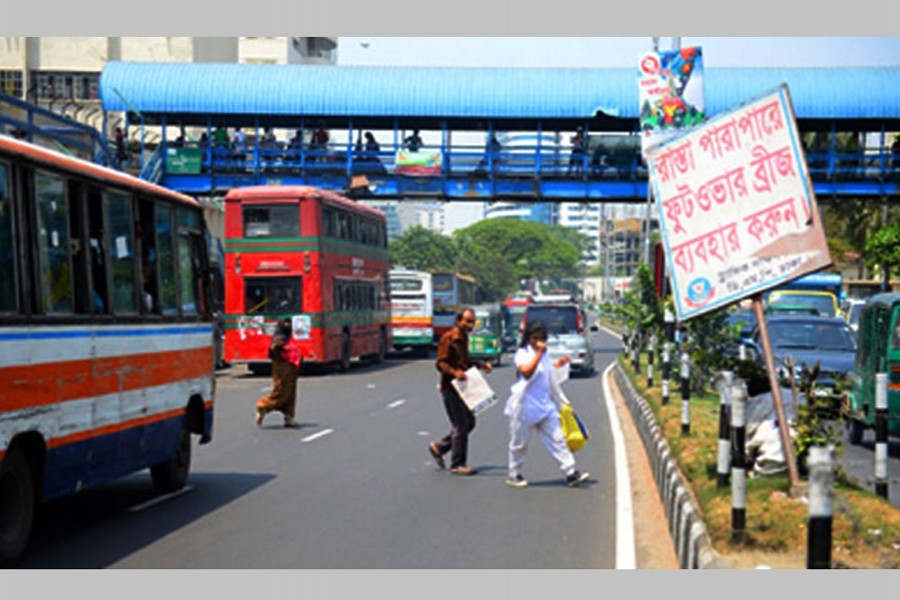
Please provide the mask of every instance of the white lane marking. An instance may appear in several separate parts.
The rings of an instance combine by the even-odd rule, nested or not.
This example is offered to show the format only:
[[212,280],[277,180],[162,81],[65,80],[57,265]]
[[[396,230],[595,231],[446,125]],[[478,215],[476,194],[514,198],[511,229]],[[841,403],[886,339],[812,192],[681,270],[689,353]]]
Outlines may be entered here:
[[599,325],[598,327],[605,332],[621,340],[622,336],[617,332],[611,329],[610,329],[603,325]]
[[603,373],[603,390],[607,410],[609,415],[614,445],[616,480],[616,569],[635,569],[636,565],[632,497],[631,496],[630,475],[628,467],[623,434],[609,385],[608,378],[616,363],[612,362]]
[[400,399],[394,402],[393,402],[388,405],[387,406],[388,409],[392,409],[403,405],[407,401],[404,399]]
[[431,434],[427,431],[421,430],[417,432],[417,435],[422,436],[428,436]]
[[306,437],[301,440],[302,443],[310,442],[330,434],[334,432],[334,430],[329,428],[310,435]]
[[126,510],[129,512],[138,512],[162,502],[189,492],[195,487],[192,485],[188,485],[180,490],[159,496],[143,503],[131,507]]

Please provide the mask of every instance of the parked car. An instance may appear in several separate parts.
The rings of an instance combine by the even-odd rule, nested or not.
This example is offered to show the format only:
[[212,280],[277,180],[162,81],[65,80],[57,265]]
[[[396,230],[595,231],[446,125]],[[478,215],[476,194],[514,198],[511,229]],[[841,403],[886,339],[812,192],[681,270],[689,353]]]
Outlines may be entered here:
[[[773,355],[776,360],[776,366],[782,378],[786,378],[790,375],[781,361],[789,357],[798,361],[794,377],[798,377],[801,369],[819,362],[819,374],[816,382],[832,388],[838,380],[848,379],[853,368],[857,347],[856,336],[843,319],[802,315],[772,315],[766,318]],[[762,361],[762,355],[759,327],[753,329],[751,339]]]
[[767,305],[800,305],[811,306],[817,309],[820,315],[824,317],[838,317],[842,316],[838,308],[837,299],[834,294],[827,292],[804,290],[774,290],[767,296]]
[[550,358],[554,361],[566,354],[571,358],[570,368],[574,372],[587,376],[594,373],[594,362],[593,351],[588,332],[598,330],[596,324],[586,327],[586,315],[579,305],[572,303],[544,303],[530,305],[523,314],[522,329],[531,321],[539,321],[547,327],[548,335],[547,347]]
[[853,298],[845,300],[842,309],[848,324],[854,332],[858,331],[859,320],[863,306],[865,305],[865,300]]

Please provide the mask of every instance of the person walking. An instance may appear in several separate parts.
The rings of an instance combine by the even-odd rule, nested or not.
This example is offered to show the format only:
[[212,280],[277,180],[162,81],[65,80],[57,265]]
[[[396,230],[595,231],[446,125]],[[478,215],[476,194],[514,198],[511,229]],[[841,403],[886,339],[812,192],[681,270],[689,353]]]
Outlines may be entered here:
[[293,338],[293,333],[290,319],[284,318],[278,325],[269,349],[269,356],[272,361],[273,388],[269,395],[259,399],[256,405],[255,423],[260,427],[267,412],[278,411],[284,415],[284,427],[299,427],[299,423],[295,419],[296,392],[297,388],[296,383],[300,365],[302,361],[299,348]]
[[461,398],[451,383],[455,378],[463,382],[467,379],[466,370],[473,366],[488,373],[492,372],[492,367],[489,363],[470,360],[468,352],[468,334],[473,330],[476,320],[474,310],[470,308],[464,308],[456,314],[454,327],[440,337],[437,352],[436,368],[440,373],[439,387],[446,412],[451,424],[451,430],[440,439],[429,444],[429,451],[439,468],[445,468],[443,455],[450,451],[451,455],[450,471],[454,474],[467,476],[474,475],[478,472],[467,465],[467,454],[468,436],[475,426],[475,416]]
[[567,445],[561,426],[559,408],[561,403],[568,401],[553,379],[552,370],[566,364],[571,359],[566,355],[552,363],[547,353],[547,327],[538,321],[532,321],[527,324],[514,360],[520,379],[513,387],[513,391],[506,405],[505,413],[510,419],[509,459],[507,485],[517,488],[527,487],[528,481],[520,474],[531,433],[536,429],[542,441],[565,474],[565,484],[570,487],[577,487],[591,476],[577,471],[574,457]]

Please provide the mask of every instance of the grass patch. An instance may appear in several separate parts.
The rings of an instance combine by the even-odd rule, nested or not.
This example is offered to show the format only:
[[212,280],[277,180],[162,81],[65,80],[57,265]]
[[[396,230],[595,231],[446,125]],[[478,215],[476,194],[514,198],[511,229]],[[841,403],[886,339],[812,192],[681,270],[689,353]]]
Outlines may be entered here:
[[[677,385],[670,385],[670,402],[662,405],[661,380],[654,378],[654,387],[647,389],[646,355],[641,357],[640,375],[636,375],[629,361],[619,354],[619,363],[635,390],[646,399],[677,464],[686,478],[704,519],[710,537],[717,553],[730,557],[746,552],[760,551],[798,555],[799,564],[805,564],[807,548],[808,505],[800,498],[790,498],[787,474],[747,480],[746,527],[742,543],[732,543],[730,486],[720,489],[716,485],[719,397],[715,393],[690,398],[690,433],[682,434],[682,400]],[[894,569],[900,568],[900,510],[876,495],[839,478],[834,489],[832,536],[832,563],[834,567]]]

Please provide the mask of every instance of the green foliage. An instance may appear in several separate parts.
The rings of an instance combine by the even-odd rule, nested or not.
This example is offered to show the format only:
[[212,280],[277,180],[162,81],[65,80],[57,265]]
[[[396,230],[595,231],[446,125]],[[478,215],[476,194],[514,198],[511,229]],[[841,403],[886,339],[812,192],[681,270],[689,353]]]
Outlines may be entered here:
[[893,225],[876,230],[867,240],[865,246],[865,262],[869,265],[882,265],[887,269],[888,273],[900,265],[900,225]]
[[390,243],[389,248],[390,262],[394,265],[401,265],[424,271],[436,270],[441,271],[450,271],[454,270],[459,254],[459,248],[456,241],[448,237],[419,226],[414,226],[409,229],[400,237]]
[[797,406],[794,427],[796,432],[793,438],[798,469],[803,473],[807,472],[807,459],[812,446],[824,446],[831,445],[837,448],[841,448],[841,431],[829,423],[838,415],[840,408],[840,387],[832,393],[827,389],[817,386],[816,380],[819,373],[819,364],[817,360],[812,367],[807,366],[801,372],[800,394],[807,401]]
[[554,277],[576,277],[580,275],[579,265],[580,249],[568,239],[570,234],[560,235],[560,231],[540,223],[510,219],[487,219],[454,232],[454,238],[461,248],[477,248],[484,252],[505,258],[512,266],[514,275],[514,282],[524,278],[532,277],[542,280]]

